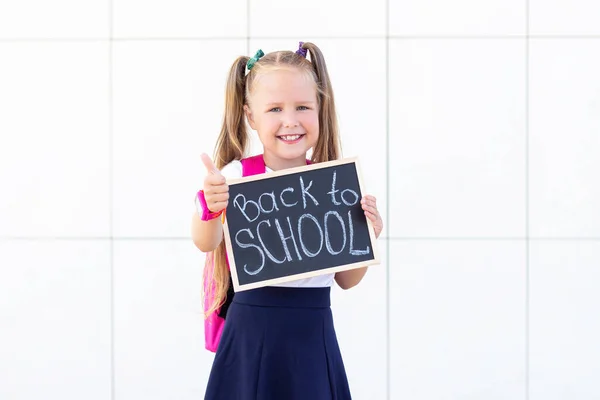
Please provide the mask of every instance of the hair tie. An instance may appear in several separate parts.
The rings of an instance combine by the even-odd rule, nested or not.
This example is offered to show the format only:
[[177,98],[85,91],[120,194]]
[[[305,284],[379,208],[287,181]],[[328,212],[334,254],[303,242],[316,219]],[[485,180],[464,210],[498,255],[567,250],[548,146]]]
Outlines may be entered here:
[[248,70],[251,70],[256,62],[264,55],[263,51],[260,49],[259,49],[254,56],[248,60],[247,65]]
[[306,58],[307,54],[307,49],[305,49],[302,47],[304,43],[305,42],[299,42],[299,47],[295,54],[297,54],[305,58]]

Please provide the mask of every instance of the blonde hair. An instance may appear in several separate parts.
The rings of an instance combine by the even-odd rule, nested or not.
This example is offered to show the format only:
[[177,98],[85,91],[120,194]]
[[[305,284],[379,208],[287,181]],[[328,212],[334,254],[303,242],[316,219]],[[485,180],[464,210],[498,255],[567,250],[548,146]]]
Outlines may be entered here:
[[[267,54],[256,62],[248,74],[246,74],[246,67],[249,57],[243,56],[237,58],[230,69],[226,85],[225,104],[225,111],[221,131],[217,140],[214,156],[216,166],[220,169],[232,161],[242,159],[248,145],[248,134],[243,106],[247,104],[257,76],[270,71],[287,68],[306,73],[316,84],[319,113],[319,136],[311,157],[313,163],[335,160],[341,157],[341,149],[333,91],[323,54],[315,44],[308,42],[303,44],[302,48],[308,50],[311,60],[291,51],[278,51]],[[227,264],[225,245],[223,239],[216,250],[207,254],[208,261],[213,263],[213,284],[204,285],[203,298],[214,298],[205,311],[206,316],[220,308],[225,301],[229,285],[230,273]]]

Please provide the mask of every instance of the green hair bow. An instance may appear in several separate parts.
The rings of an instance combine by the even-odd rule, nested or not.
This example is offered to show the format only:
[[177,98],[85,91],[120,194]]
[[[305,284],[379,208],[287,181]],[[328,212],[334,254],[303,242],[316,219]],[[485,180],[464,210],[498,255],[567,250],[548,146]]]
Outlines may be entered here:
[[254,56],[248,60],[247,65],[248,70],[251,70],[256,62],[264,55],[263,51],[259,49]]

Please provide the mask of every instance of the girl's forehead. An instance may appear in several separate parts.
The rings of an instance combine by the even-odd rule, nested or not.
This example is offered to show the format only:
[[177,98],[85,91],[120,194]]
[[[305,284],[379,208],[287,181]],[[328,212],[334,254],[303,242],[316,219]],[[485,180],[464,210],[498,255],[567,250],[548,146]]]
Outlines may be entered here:
[[253,82],[250,94],[259,96],[279,94],[281,95],[298,93],[304,96],[309,93],[314,93],[316,96],[316,84],[310,73],[303,72],[296,69],[285,68],[262,72],[256,76]]

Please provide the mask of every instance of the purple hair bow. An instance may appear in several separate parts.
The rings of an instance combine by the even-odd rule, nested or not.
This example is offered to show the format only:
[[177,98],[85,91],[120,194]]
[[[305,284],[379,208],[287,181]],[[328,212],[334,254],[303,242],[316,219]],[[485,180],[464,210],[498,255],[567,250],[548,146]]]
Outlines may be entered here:
[[306,58],[307,54],[307,50],[303,48],[302,47],[304,43],[305,42],[299,42],[299,47],[297,51],[296,50],[296,54],[298,54],[305,58]]

